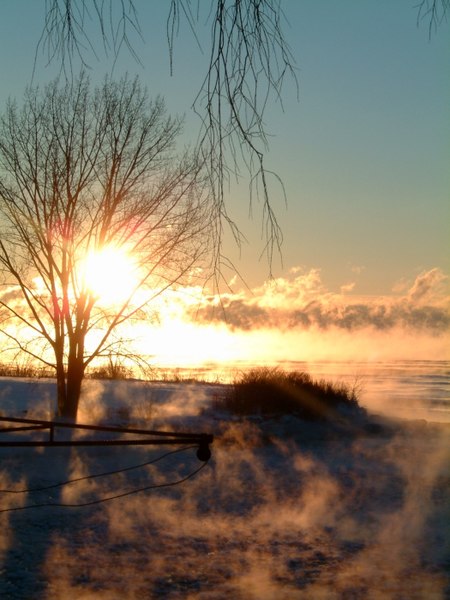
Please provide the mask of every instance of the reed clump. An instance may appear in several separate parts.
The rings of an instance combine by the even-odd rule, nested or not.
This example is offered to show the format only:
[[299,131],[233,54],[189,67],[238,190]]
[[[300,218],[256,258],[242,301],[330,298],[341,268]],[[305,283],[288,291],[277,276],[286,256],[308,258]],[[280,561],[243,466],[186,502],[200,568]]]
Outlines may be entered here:
[[356,386],[352,387],[345,384],[313,379],[308,373],[300,371],[285,371],[281,369],[264,367],[250,370],[239,375],[223,397],[218,400],[215,407],[239,416],[254,415],[270,416],[275,415],[293,415],[306,420],[322,420],[331,419],[345,408],[354,411],[359,411],[358,395]]

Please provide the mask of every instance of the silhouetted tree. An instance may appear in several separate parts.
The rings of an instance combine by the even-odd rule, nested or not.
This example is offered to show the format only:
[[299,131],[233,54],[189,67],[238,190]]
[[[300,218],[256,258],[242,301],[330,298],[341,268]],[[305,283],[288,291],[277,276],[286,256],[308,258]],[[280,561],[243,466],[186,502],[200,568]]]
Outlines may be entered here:
[[[197,154],[186,152],[177,157],[174,145],[181,128],[181,121],[166,116],[162,99],[151,101],[137,80],[122,79],[118,84],[108,79],[94,91],[83,73],[79,78],[60,86],[57,80],[43,89],[28,88],[22,107],[11,100],[0,120],[0,272],[3,289],[0,298],[2,331],[17,348],[56,370],[58,415],[76,419],[81,386],[86,368],[96,356],[111,354],[112,335],[123,322],[140,316],[144,307],[164,289],[182,280],[206,255],[211,246],[211,198],[204,180],[202,163]],[[86,276],[86,260],[102,252],[119,250],[127,252],[134,264],[135,277],[129,290],[113,305],[103,302]],[[104,267],[112,278],[119,276],[114,265]],[[119,288],[125,284],[118,279],[116,284]]]

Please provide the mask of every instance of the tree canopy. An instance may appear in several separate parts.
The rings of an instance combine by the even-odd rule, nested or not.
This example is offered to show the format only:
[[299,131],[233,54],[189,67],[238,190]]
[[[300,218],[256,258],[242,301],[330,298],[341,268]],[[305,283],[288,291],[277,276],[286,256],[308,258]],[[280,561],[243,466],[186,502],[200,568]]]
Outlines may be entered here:
[[[211,201],[203,171],[203,162],[197,154],[186,151],[176,155],[175,144],[182,125],[180,121],[167,116],[162,99],[150,100],[137,79],[107,80],[95,89],[91,89],[88,78],[83,73],[78,79],[62,84],[55,80],[43,89],[28,88],[22,107],[12,100],[0,120],[0,255],[2,330],[15,346],[57,371],[59,414],[73,417],[76,413],[81,383],[86,367],[113,343],[112,335],[123,322],[137,318],[155,295],[180,281],[207,258],[213,231]],[[103,298],[99,280],[106,278],[123,292],[110,303]],[[121,260],[129,262],[132,275],[129,282],[120,270]]]

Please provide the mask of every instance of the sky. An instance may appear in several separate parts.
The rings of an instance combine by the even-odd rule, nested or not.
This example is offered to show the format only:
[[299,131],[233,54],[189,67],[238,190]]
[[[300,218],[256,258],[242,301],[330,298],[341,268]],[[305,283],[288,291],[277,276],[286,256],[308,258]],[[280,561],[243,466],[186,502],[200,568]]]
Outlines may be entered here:
[[[262,255],[261,220],[258,211],[248,219],[248,179],[232,186],[226,202],[248,240],[240,251],[231,243],[226,250],[241,273],[247,288],[238,279],[232,282],[233,293],[225,298],[227,327],[247,331],[261,329],[271,301],[270,323],[273,328],[305,327],[350,334],[356,328],[390,331],[399,324],[413,333],[428,331],[441,340],[430,355],[449,358],[440,334],[448,329],[448,295],[450,212],[450,42],[448,18],[430,37],[427,20],[418,24],[416,0],[343,1],[283,0],[285,35],[296,62],[298,85],[288,79],[283,92],[283,106],[274,101],[266,108],[265,123],[271,139],[266,164],[282,178],[287,197],[287,207],[279,188],[274,188],[272,197],[284,238],[281,257],[275,257],[272,269],[275,281],[268,282],[269,266]],[[194,139],[199,126],[191,107],[205,72],[209,30],[200,23],[197,31],[201,49],[186,24],[182,25],[174,47],[174,72],[170,77],[166,33],[167,3],[135,0],[143,38],[132,37],[141,65],[123,47],[114,65],[114,75],[138,74],[152,95],[164,95],[169,112],[186,115],[185,140]],[[53,79],[58,65],[48,62],[42,47],[36,52],[43,26],[44,2],[32,0],[3,0],[0,9],[0,108],[9,96],[20,98],[26,85]],[[112,57],[106,58],[99,42],[97,56],[88,58],[92,80],[100,80],[112,67]],[[197,319],[211,318],[216,298],[197,302],[195,312]],[[99,34],[93,25],[91,40]]]

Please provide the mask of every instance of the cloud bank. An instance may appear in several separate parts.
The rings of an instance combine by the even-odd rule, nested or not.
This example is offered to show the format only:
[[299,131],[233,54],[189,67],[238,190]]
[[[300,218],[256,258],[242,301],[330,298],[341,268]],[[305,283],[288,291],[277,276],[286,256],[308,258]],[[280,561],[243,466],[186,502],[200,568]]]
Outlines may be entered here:
[[440,270],[436,268],[420,274],[404,294],[394,293],[390,296],[374,297],[350,295],[346,292],[352,289],[351,283],[343,286],[340,293],[329,292],[322,283],[320,271],[315,269],[306,272],[299,269],[292,270],[290,278],[278,278],[246,293],[229,294],[221,297],[210,296],[200,307],[191,308],[191,318],[202,323],[224,323],[233,330],[276,329],[280,331],[303,330],[323,330],[336,329],[349,332],[370,328],[377,331],[386,332],[399,328],[408,332],[426,333],[439,336],[450,330],[450,297],[447,293],[448,277]]

